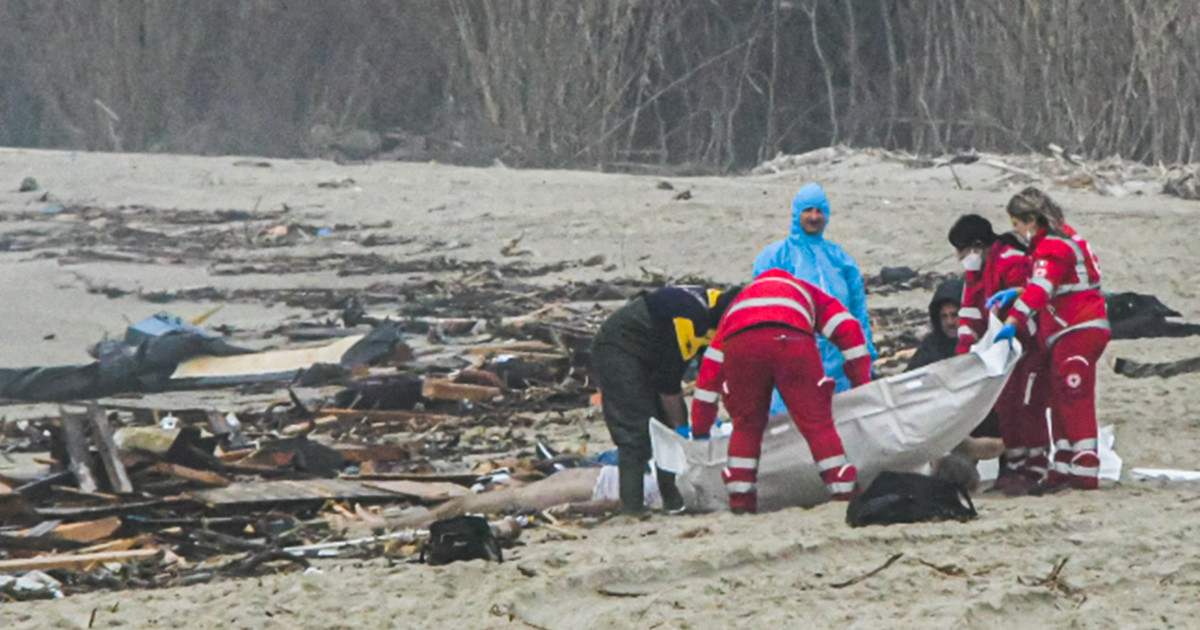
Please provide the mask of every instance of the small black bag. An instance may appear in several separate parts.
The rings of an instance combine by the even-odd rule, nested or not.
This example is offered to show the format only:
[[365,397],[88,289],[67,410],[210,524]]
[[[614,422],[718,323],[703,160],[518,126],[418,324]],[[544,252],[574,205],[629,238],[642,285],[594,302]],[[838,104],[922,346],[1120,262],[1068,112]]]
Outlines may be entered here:
[[431,565],[441,565],[460,560],[483,559],[502,563],[502,555],[499,543],[485,517],[477,515],[462,515],[456,517],[440,520],[431,524],[429,539],[421,553],[421,561]]
[[950,520],[966,521],[976,518],[977,514],[968,492],[958,485],[944,479],[913,473],[885,472],[879,474],[866,491],[853,499],[847,507],[846,521],[852,528],[868,525]]

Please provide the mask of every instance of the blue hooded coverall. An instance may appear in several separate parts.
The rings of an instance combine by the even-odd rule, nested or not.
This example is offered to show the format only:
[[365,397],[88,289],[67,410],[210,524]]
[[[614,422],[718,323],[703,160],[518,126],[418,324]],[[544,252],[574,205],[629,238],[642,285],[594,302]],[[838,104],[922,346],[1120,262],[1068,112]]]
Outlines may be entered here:
[[[811,235],[804,232],[800,222],[801,215],[805,209],[816,207],[825,215],[827,226],[830,214],[829,203],[823,187],[815,182],[803,186],[794,197],[792,204],[793,215],[789,237],[768,245],[757,257],[754,264],[754,278],[769,269],[782,269],[818,287],[841,302],[862,325],[872,362],[878,355],[871,338],[871,329],[867,309],[863,276],[855,261],[841,246],[824,239],[823,234]],[[836,380],[836,392],[850,389],[850,384],[843,370],[844,359],[837,347],[819,335],[818,344],[826,374]],[[772,401],[771,414],[782,413],[787,410],[776,391]]]

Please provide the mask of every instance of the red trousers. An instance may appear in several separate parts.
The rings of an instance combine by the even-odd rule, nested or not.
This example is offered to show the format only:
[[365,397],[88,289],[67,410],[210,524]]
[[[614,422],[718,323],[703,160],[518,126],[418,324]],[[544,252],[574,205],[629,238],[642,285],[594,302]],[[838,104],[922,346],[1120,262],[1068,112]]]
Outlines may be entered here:
[[1041,480],[1048,473],[1050,436],[1047,430],[1046,412],[1049,377],[1049,366],[1043,349],[1030,342],[1026,354],[1019,362],[996,403],[995,410],[999,418],[1000,436],[1005,445],[1006,470],[1001,473],[1025,475],[1035,481]]
[[1095,408],[1096,371],[1098,362],[1111,336],[1107,329],[1080,329],[1064,334],[1048,351],[1044,351],[1049,379],[1046,384],[1050,403],[1052,436],[1056,450],[1053,463],[1047,478],[1048,486],[1067,485],[1082,489],[1092,489],[1098,487],[1100,461],[1098,455],[1098,426]]
[[758,463],[773,390],[778,389],[799,431],[807,441],[824,481],[835,499],[848,499],[855,489],[856,471],[846,459],[842,442],[834,427],[831,409],[831,400],[835,387],[834,381],[826,377],[815,339],[811,334],[783,326],[762,326],[741,331],[725,342],[722,372],[725,388],[724,401],[733,421],[733,431],[729,447],[727,466],[723,473],[732,511],[754,512],[758,509],[756,487]]

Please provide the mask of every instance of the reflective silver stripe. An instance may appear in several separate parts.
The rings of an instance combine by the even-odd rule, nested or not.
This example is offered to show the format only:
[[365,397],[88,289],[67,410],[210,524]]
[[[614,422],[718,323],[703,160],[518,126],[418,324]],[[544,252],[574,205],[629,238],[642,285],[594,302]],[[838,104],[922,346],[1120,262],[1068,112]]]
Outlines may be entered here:
[[728,482],[725,484],[728,494],[741,494],[753,492],[756,490],[756,484],[752,482]]
[[1014,448],[1006,449],[1005,454],[1010,461],[1014,459],[1024,459],[1028,454],[1028,448],[1016,447]]
[[1026,463],[1026,469],[1033,472],[1043,475],[1048,472],[1047,467],[1031,463]]
[[1029,318],[1027,321],[1027,329],[1030,335],[1035,336],[1038,330],[1037,324],[1033,318]]
[[1094,438],[1081,440],[1070,445],[1071,449],[1076,451],[1095,450],[1098,448],[1098,440]]
[[727,468],[732,468],[757,470],[759,461],[757,458],[734,457],[730,456],[727,461]]
[[822,329],[820,334],[827,338],[832,338],[835,331],[840,324],[848,320],[857,321],[850,313],[843,311],[830,318]]
[[1037,374],[1036,372],[1031,372],[1028,376],[1024,395],[1023,404],[1027,405],[1031,402],[1033,390]]
[[1018,299],[1013,308],[1018,311],[1027,316],[1031,314],[1031,309],[1027,306],[1023,300]]
[[1069,464],[1064,462],[1054,461],[1050,469],[1064,474],[1069,474],[1070,468]]
[[706,351],[704,355],[705,358],[713,361],[718,363],[722,363],[724,359],[723,351],[710,347]]
[[1069,441],[1065,439],[1055,440],[1054,446],[1056,450],[1071,450],[1071,445]]
[[827,458],[818,462],[817,463],[819,470],[822,472],[848,465],[849,463],[847,459],[844,455],[840,455]]
[[958,328],[958,335],[966,337],[974,338],[978,337],[974,330],[969,327],[964,325]]
[[1065,334],[1080,329],[1099,329],[1110,330],[1110,325],[1107,319],[1094,319],[1070,326],[1059,331],[1048,337],[1045,344],[1048,349],[1051,346],[1060,338]]
[[964,308],[960,308],[958,314],[960,318],[975,319],[982,319],[982,313],[978,308],[972,307],[966,307]]
[[1069,473],[1076,476],[1099,477],[1099,467],[1085,467],[1074,464],[1069,465]]
[[744,308],[765,307],[769,307],[776,306],[789,308],[797,311],[803,315],[810,327],[812,324],[812,318],[808,310],[798,302],[789,298],[751,298],[739,303],[735,305],[727,311],[726,317]]
[[1046,447],[1030,447],[1028,450],[1030,457],[1036,457],[1045,456],[1047,451]]
[[1025,256],[1025,253],[1015,249],[1009,249],[1000,254],[1000,257],[1002,258],[1015,257],[1013,256],[1021,257]]
[[782,278],[772,277],[767,278],[759,278],[759,280],[768,281],[782,282],[794,288],[802,294],[810,307],[814,304],[811,296],[805,288],[793,281]]
[[840,482],[836,483],[825,484],[831,494],[844,494],[853,492],[855,486],[855,482]]
[[1082,248],[1072,238],[1050,237],[1049,238],[1063,242],[1071,248],[1075,257],[1075,272],[1079,282],[1072,284],[1061,284],[1058,289],[1058,295],[1096,289],[1100,287],[1099,279],[1093,279],[1088,270]]
[[693,394],[694,400],[700,401],[706,403],[716,403],[718,399],[718,392],[696,388]]
[[864,343],[863,345],[856,346],[842,352],[845,361],[849,361],[863,357],[869,356],[869,351]]
[[1037,286],[1041,288],[1052,298],[1055,294],[1055,289],[1054,284],[1044,277],[1038,276],[1029,280],[1029,284]]

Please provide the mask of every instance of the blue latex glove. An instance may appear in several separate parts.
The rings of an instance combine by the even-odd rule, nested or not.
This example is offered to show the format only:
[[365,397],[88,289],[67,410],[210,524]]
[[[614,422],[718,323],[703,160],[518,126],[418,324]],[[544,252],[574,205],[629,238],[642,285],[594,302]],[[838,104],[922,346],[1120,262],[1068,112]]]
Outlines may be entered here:
[[688,425],[684,425],[675,428],[675,431],[681,436],[688,439],[691,435],[691,427]]
[[1010,345],[1013,338],[1014,340],[1016,333],[1016,329],[1013,325],[1009,324],[1004,326],[1001,330],[997,332],[992,342],[998,342],[1002,340],[1010,340]]
[[996,293],[986,301],[985,306],[988,310],[995,307],[1002,308],[1015,299],[1018,294],[1018,290],[1013,288],[1009,288]]

